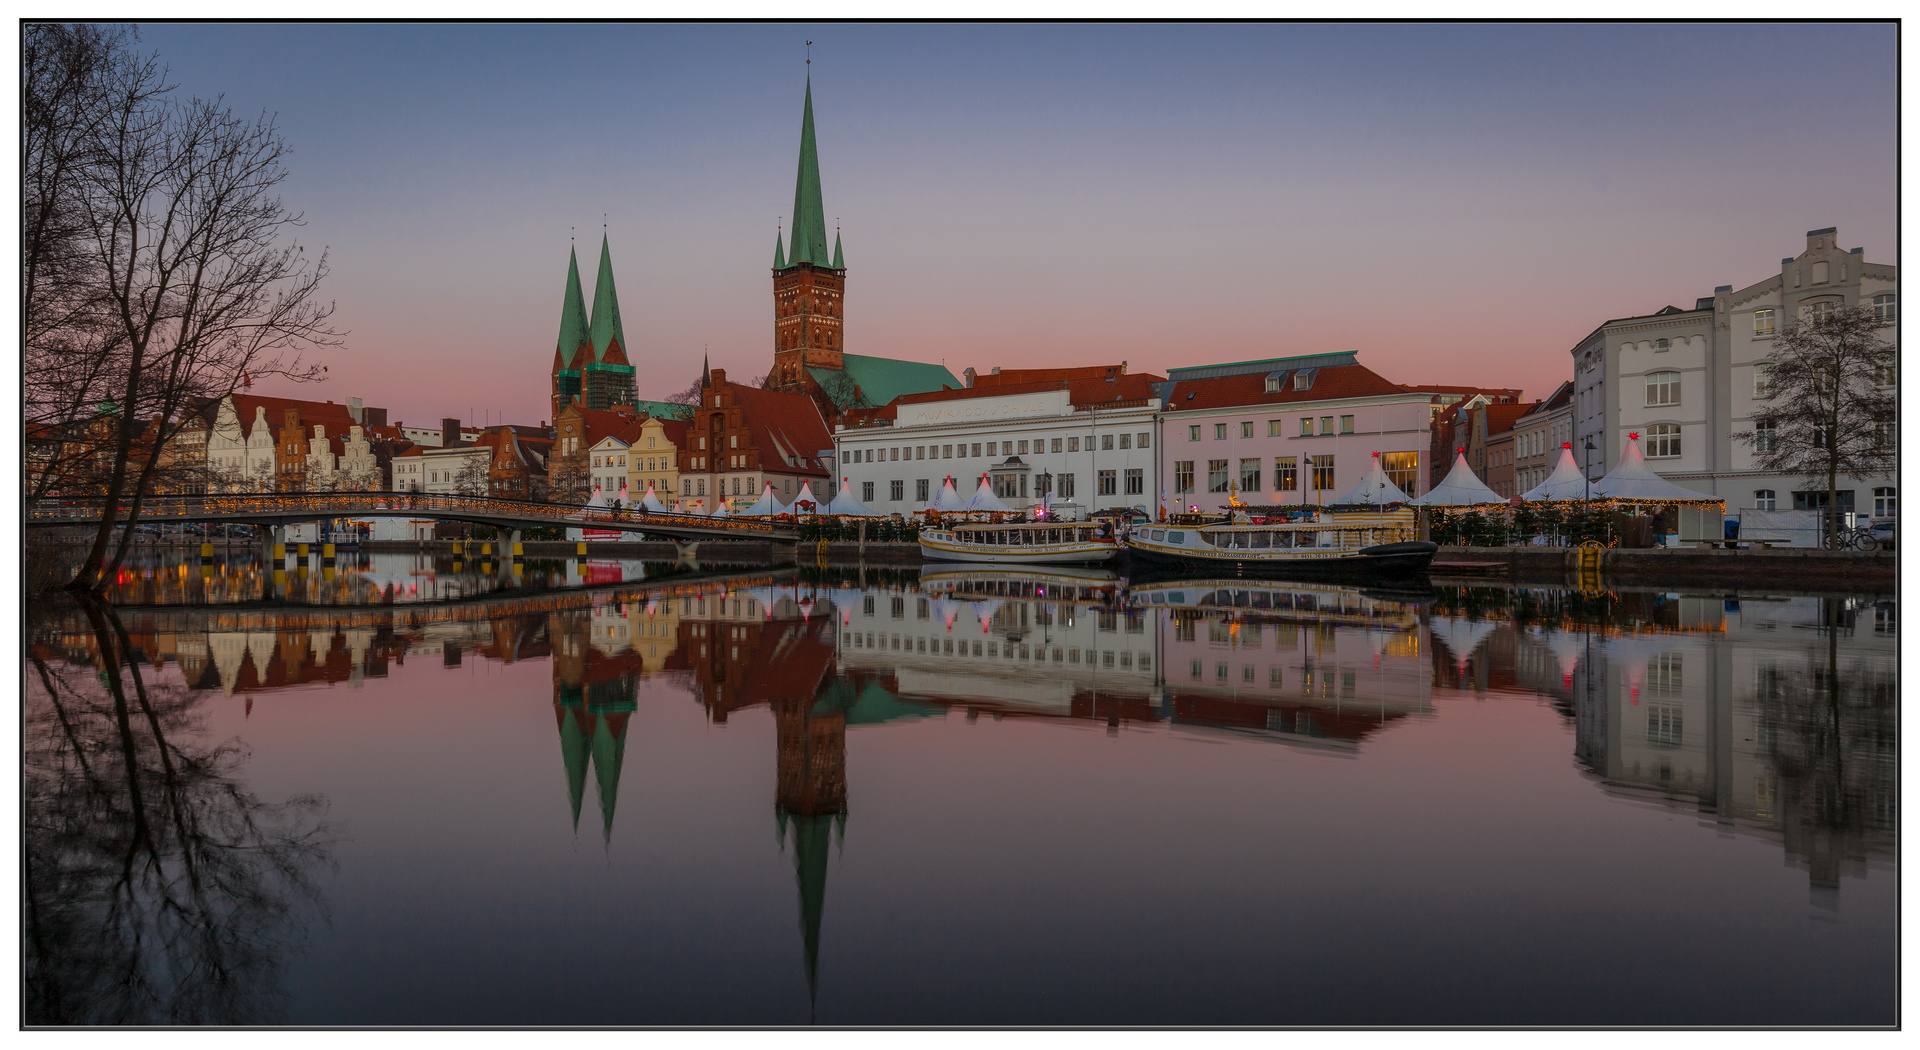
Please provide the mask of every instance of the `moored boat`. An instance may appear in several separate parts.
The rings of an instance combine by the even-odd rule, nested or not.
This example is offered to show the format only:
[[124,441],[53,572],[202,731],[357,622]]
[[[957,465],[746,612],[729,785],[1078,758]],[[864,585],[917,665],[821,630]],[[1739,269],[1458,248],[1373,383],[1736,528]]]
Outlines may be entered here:
[[1092,563],[1111,560],[1121,548],[1109,525],[1074,522],[1040,522],[1036,523],[973,523],[921,530],[919,541],[924,555],[930,559],[1011,564]]
[[1409,509],[1318,512],[1312,520],[1282,523],[1256,523],[1243,517],[1175,515],[1172,521],[1135,527],[1124,539],[1129,552],[1147,560],[1248,571],[1377,574],[1425,571],[1437,550],[1437,544],[1414,539],[1414,513]]

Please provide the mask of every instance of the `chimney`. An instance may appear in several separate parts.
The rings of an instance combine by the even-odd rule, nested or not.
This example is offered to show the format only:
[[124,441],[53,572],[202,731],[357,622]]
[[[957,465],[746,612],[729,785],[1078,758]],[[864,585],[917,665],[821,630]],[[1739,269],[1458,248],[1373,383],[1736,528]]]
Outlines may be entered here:
[[461,439],[461,432],[460,421],[456,418],[443,417],[441,429],[442,447],[454,447]]
[[971,388],[974,386],[977,373],[973,367],[969,366],[962,373],[964,388]]
[[362,422],[363,412],[363,402],[361,398],[357,397],[349,397],[346,403],[348,412],[351,418],[357,423]]

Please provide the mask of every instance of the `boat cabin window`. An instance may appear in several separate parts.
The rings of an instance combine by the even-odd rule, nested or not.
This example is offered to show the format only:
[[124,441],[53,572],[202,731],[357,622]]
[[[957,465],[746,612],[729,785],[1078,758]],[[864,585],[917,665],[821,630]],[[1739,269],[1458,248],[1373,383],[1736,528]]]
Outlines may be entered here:
[[1184,532],[1178,531],[1174,531],[1167,534],[1167,541],[1173,543],[1184,543]]

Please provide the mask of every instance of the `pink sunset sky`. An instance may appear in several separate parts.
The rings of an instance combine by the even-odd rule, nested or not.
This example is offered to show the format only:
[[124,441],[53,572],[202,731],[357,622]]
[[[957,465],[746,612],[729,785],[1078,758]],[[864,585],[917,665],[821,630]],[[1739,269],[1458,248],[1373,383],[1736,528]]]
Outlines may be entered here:
[[261,383],[255,392],[366,402],[406,421],[543,422],[571,229],[590,298],[603,214],[641,397],[661,398],[694,379],[703,353],[741,380],[766,373],[772,357],[770,269],[776,224],[790,209],[809,39],[825,207],[846,237],[848,351],[980,368],[1126,362],[1132,371],[1345,349],[1393,381],[1516,386],[1539,398],[1570,374],[1568,349],[1599,323],[1758,281],[1825,225],[1875,261],[1896,261],[1896,28],[1884,25],[891,25],[352,26],[160,24],[141,28],[185,92],[223,95],[238,112],[274,111],[293,152],[283,196],[308,219],[300,243],[330,252],[329,296],[349,343],[324,353],[328,382],[297,388]]

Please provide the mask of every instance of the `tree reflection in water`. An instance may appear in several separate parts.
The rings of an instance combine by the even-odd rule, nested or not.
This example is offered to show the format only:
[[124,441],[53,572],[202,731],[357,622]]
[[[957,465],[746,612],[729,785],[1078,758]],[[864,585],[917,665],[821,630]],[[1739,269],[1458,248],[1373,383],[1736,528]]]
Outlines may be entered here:
[[[205,693],[154,680],[111,607],[81,599],[78,610],[54,610],[37,624],[30,622],[23,725],[23,1016],[27,1024],[261,1024],[280,1020],[286,998],[279,982],[287,957],[304,943],[306,924],[325,907],[312,872],[330,863],[336,832],[325,820],[325,798],[305,795],[272,805],[251,794],[240,777],[248,754],[238,742],[203,743]],[[60,632],[82,622],[92,665],[55,656]]]

